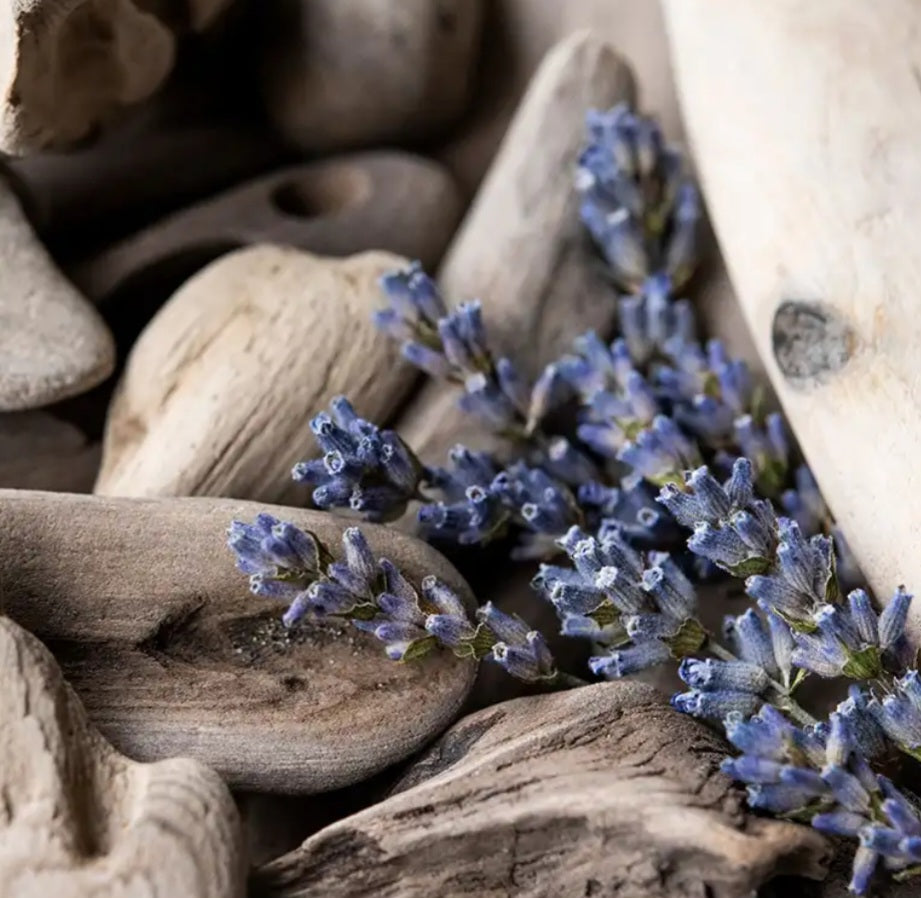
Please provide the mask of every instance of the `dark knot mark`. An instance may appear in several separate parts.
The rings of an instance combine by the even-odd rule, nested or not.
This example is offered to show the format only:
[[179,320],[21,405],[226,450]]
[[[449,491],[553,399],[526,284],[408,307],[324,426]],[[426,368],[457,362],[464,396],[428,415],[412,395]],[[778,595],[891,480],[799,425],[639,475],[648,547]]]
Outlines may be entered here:
[[856,344],[856,335],[845,319],[833,309],[820,303],[800,301],[784,301],[775,312],[772,328],[772,346],[775,359],[782,373],[790,384],[797,387],[807,387],[826,382],[832,374],[843,368],[853,354]]

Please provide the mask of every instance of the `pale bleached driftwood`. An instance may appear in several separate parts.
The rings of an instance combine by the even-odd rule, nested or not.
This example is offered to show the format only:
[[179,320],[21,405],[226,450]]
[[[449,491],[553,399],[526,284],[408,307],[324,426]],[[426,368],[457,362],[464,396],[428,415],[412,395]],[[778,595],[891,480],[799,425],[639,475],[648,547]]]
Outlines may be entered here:
[[0,177],[0,268],[4,273],[4,284],[0,296],[0,412],[33,408],[88,390],[110,374],[114,365],[115,350],[111,335],[95,311],[57,269],[53,261],[34,234],[15,195],[4,180]]
[[[481,297],[492,344],[498,353],[509,353],[531,375],[570,344],[573,337],[591,328],[607,333],[615,316],[615,295],[599,263],[595,262],[578,219],[578,199],[573,188],[573,171],[584,132],[584,114],[589,107],[610,105],[631,98],[633,85],[629,69],[611,48],[583,31],[558,44],[544,60],[519,108],[499,152],[437,275],[449,303]],[[457,441],[476,446],[486,440],[455,406],[456,391],[440,383],[427,385],[410,404],[399,422],[400,432],[427,463],[442,463],[447,450]]]
[[5,35],[0,47],[0,150],[19,153],[77,141],[119,109],[149,96],[169,74],[174,62],[175,38],[160,20],[130,0],[11,0],[0,5],[0,33]]
[[916,461],[917,410],[921,401],[921,374],[916,362],[921,326],[917,312],[921,270],[913,238],[919,220],[921,180],[921,50],[915,38],[921,26],[921,6],[900,0],[878,7],[860,3],[733,0],[667,0],[665,8],[686,122],[711,213],[733,283],[778,394],[823,491],[871,583],[885,600],[899,582],[916,589],[921,582],[921,513],[913,498],[921,487],[921,472]]
[[98,469],[100,454],[99,444],[93,444],[74,426],[43,411],[0,414],[0,488],[47,490],[74,492],[90,492]]
[[[0,490],[0,609],[49,643],[95,724],[118,749],[142,761],[188,754],[210,765],[236,786],[293,794],[328,790],[354,782],[406,757],[451,723],[469,690],[476,666],[444,652],[406,666],[386,660],[380,642],[347,626],[307,626],[289,639],[280,623],[280,603],[251,596],[224,543],[226,527],[233,518],[251,520],[263,510],[313,531],[338,557],[343,520],[324,513],[220,499],[108,499],[89,496]],[[362,525],[374,551],[398,563],[415,582],[430,573],[442,578],[472,602],[468,588],[449,564],[429,546],[380,526]]]
[[147,898],[153,894],[192,898],[243,898],[246,882],[246,863],[240,822],[230,794],[214,772],[191,760],[173,759],[150,765],[136,763],[116,752],[87,721],[86,714],[44,645],[9,619],[0,616],[0,795],[0,889],[5,898]]
[[128,284],[133,288],[188,259],[199,267],[230,250],[256,243],[285,244],[329,256],[342,256],[371,249],[391,251],[433,266],[439,261],[463,212],[459,191],[446,170],[431,160],[401,152],[376,151],[283,169],[176,213],[112,247],[70,272],[85,294],[99,304]]
[[380,305],[379,275],[407,263],[389,253],[366,253],[340,260],[316,256],[294,249],[265,245],[239,251],[219,259],[186,283],[156,315],[133,347],[108,415],[101,470],[95,492],[110,495],[218,495],[300,504],[309,500],[309,489],[290,480],[294,463],[317,452],[308,421],[338,393],[350,397],[359,413],[375,421],[384,420],[413,383],[415,373],[399,361],[396,347],[377,333],[371,321],[372,310]]
[[698,722],[672,711],[659,693],[641,684],[607,683],[558,694],[513,700],[463,719],[415,763],[391,798],[330,826],[308,839],[301,847],[258,869],[254,877],[255,898],[333,898],[455,896],[617,896],[621,898],[699,898],[749,898],[766,879],[783,872],[821,878],[831,849],[822,837],[804,826],[752,817],[745,812],[743,795],[718,769],[726,748],[717,735]]
[[291,0],[285,3],[266,4],[263,13],[266,37],[263,46],[263,92],[267,111],[280,135],[299,149],[323,151],[378,144],[438,134],[464,111],[476,65],[482,0],[307,0]]

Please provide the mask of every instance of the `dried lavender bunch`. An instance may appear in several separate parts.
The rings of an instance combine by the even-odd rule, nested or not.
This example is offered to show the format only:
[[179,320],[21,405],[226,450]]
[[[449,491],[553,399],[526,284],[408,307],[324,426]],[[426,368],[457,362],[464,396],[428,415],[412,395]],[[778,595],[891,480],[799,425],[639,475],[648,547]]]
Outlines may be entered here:
[[554,686],[566,682],[566,675],[559,671],[542,635],[516,616],[504,614],[489,603],[477,610],[477,624],[471,622],[462,599],[437,577],[427,576],[416,586],[387,558],[376,559],[359,527],[346,528],[342,538],[342,560],[336,560],[315,534],[262,513],[251,523],[233,521],[228,530],[228,545],[235,554],[239,570],[249,575],[251,591],[256,595],[286,600],[289,604],[283,618],[285,626],[294,626],[303,620],[345,620],[383,642],[390,660],[407,661],[421,658],[440,645],[451,650],[460,657],[489,658],[519,679]]
[[[693,276],[701,201],[681,159],[651,121],[622,107],[588,116],[588,142],[576,168],[582,215],[618,290],[619,335],[611,344],[591,332],[529,382],[510,359],[492,351],[479,302],[450,308],[418,263],[383,278],[388,306],[375,317],[380,328],[401,342],[403,356],[428,373],[460,388],[460,407],[507,442],[502,456],[455,447],[443,469],[424,466],[398,436],[358,417],[344,399],[312,423],[323,457],[295,467],[295,477],[314,486],[314,500],[320,507],[352,509],[370,520],[391,520],[419,501],[419,521],[436,537],[469,546],[524,532],[512,555],[529,559],[560,555],[560,563],[542,564],[533,585],[557,610],[563,635],[591,640],[591,673],[612,679],[672,661],[689,689],[672,698],[676,709],[722,724],[741,757],[726,762],[725,770],[748,785],[751,806],[857,840],[852,889],[862,895],[879,865],[906,877],[921,870],[921,818],[917,799],[881,775],[896,755],[921,760],[921,676],[903,631],[911,596],[901,588],[881,612],[860,585],[860,575],[807,467],[799,463],[780,414],[770,413],[744,362],[731,358],[720,341],[698,342],[693,305],[676,295]],[[375,561],[356,528],[344,536],[345,561],[336,562],[313,536],[262,515],[254,524],[234,523],[229,540],[256,593],[288,600],[287,623],[338,616],[381,639],[390,658],[409,662],[441,646],[462,656],[489,657],[514,676],[553,687],[579,682],[556,668],[542,635],[487,603],[471,619],[455,594],[430,577],[414,586],[385,559]],[[753,607],[724,619],[720,634],[708,632],[699,618],[698,581],[715,573],[742,579]],[[849,695],[824,723],[799,704],[796,691],[806,676],[851,680]],[[555,433],[551,413],[567,404],[576,406],[576,427]],[[681,529],[692,531],[681,548]]]

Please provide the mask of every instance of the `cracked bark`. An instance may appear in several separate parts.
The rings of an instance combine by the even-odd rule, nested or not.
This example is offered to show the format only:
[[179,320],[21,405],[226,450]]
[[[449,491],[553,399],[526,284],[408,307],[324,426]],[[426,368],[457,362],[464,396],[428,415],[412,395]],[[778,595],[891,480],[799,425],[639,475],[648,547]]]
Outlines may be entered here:
[[744,898],[778,873],[822,877],[831,852],[825,840],[807,827],[752,817],[744,809],[743,793],[718,771],[727,747],[717,735],[695,721],[671,710],[657,691],[637,683],[609,683],[558,694],[520,699],[492,707],[461,721],[411,767],[388,800],[322,830],[296,850],[256,870],[252,893],[259,898],[302,898],[319,893],[329,898],[456,896],[609,896],[615,898]]

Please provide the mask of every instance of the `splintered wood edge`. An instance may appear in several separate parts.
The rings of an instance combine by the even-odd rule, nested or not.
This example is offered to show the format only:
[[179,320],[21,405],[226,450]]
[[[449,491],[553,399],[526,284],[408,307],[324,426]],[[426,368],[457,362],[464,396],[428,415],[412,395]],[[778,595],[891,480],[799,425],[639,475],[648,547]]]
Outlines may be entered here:
[[615,682],[503,703],[461,720],[411,767],[391,798],[317,832],[295,850],[257,869],[252,883],[258,898],[303,898],[318,893],[334,898],[452,893],[463,881],[482,894],[584,894],[611,881],[634,887],[623,894],[650,896],[698,894],[704,882],[715,897],[732,898],[750,894],[771,876],[787,874],[823,878],[831,854],[828,842],[811,828],[787,822],[756,819],[744,812],[742,792],[718,769],[727,749],[720,737],[699,722],[673,711],[658,692],[644,684]]

